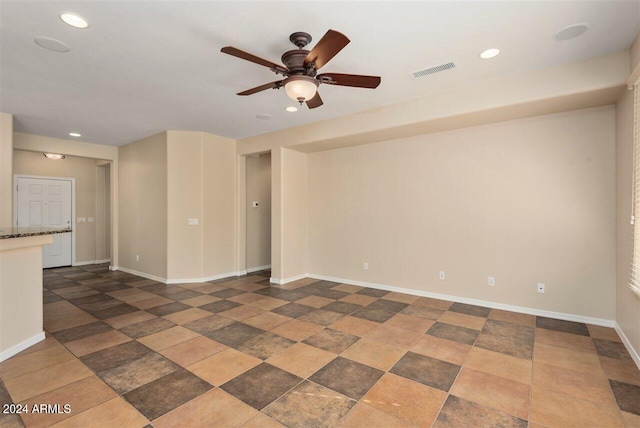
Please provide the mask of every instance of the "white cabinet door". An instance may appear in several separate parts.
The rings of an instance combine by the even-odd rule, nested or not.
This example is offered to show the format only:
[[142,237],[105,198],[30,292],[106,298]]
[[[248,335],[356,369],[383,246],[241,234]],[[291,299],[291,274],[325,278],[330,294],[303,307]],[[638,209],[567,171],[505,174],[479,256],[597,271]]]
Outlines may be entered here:
[[[72,214],[72,208],[71,181],[67,180],[18,177],[17,190],[18,194],[17,221],[19,227],[51,227],[66,228],[71,226]],[[72,264],[72,246],[71,233],[54,234],[54,240],[52,244],[43,246],[43,268],[63,266],[68,266]]]

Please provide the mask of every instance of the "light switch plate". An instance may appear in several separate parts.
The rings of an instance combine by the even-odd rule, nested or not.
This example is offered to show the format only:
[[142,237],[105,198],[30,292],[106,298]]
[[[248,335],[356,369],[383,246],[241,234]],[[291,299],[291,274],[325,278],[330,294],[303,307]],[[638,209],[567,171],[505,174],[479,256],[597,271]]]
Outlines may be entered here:
[[198,225],[199,223],[199,222],[198,218],[189,218],[188,221],[188,225]]

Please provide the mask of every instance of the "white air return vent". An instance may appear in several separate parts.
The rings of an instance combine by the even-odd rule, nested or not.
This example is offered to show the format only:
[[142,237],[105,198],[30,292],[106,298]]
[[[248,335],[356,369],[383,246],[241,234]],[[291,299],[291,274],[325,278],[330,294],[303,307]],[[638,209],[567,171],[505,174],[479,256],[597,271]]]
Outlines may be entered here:
[[449,70],[457,68],[453,62],[442,64],[434,66],[424,69],[408,73],[410,76],[415,79],[424,77],[432,74]]

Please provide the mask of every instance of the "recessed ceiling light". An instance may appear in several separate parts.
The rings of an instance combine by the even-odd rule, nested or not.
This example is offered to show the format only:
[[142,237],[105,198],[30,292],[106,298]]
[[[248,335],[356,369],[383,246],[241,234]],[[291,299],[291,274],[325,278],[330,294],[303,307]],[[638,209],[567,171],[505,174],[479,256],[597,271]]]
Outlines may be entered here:
[[298,111],[298,108],[294,106],[289,106],[284,109],[288,112],[294,112]]
[[259,119],[264,120],[268,120],[272,118],[272,116],[268,114],[258,114],[256,117]]
[[553,35],[553,39],[557,41],[563,41],[572,39],[581,35],[588,29],[588,24],[584,23],[577,24],[573,24],[569,26],[565,27],[557,32]]
[[48,159],[56,160],[60,160],[65,159],[65,155],[61,154],[47,153],[43,153],[44,156]]
[[34,37],[34,42],[40,46],[46,49],[57,52],[61,52],[61,53],[70,51],[70,47],[63,42],[59,40],[48,37],[40,36],[35,38]]
[[70,131],[69,136],[76,137],[81,137],[81,134],[80,133],[72,132],[71,132]]
[[495,57],[500,54],[500,50],[496,48],[492,48],[484,51],[478,56],[483,59],[490,59]]
[[61,20],[67,24],[73,27],[77,28],[84,29],[88,27],[88,21],[81,16],[74,13],[68,12],[63,12],[60,16]]

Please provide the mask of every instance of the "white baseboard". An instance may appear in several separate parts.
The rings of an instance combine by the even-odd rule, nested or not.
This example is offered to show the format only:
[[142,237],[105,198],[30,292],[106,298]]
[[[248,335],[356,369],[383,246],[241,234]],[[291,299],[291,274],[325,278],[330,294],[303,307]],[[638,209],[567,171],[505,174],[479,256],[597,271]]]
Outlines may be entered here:
[[250,268],[247,268],[245,272],[250,273],[267,269],[269,269],[271,268],[271,264],[267,265]]
[[176,279],[169,279],[157,276],[127,268],[121,267],[115,267],[113,266],[109,268],[114,271],[118,270],[138,276],[166,284],[177,284],[198,283],[239,276],[247,273],[245,272],[230,272],[206,277],[198,278]]
[[640,357],[637,351],[633,347],[628,339],[620,327],[616,322],[615,325],[615,329],[622,341],[622,342],[632,358],[638,368],[640,369]]
[[276,284],[281,285],[298,280],[306,278],[310,276],[309,274],[302,274],[284,279],[280,279],[272,277],[270,278],[270,282]]
[[389,291],[393,291],[418,296],[481,306],[509,311],[570,321],[578,322],[607,327],[615,327],[615,321],[604,319],[588,317],[584,316],[525,307],[505,304],[481,300],[424,291],[380,284],[332,277],[314,274],[306,275],[311,278],[367,287]]
[[0,352],[0,363],[6,360],[24,350],[36,344],[45,339],[45,332],[40,332],[32,337],[4,351]]
[[72,263],[72,266],[79,266],[92,265],[105,263],[110,262],[110,259],[104,259],[102,260],[93,260],[89,261],[77,262]]

